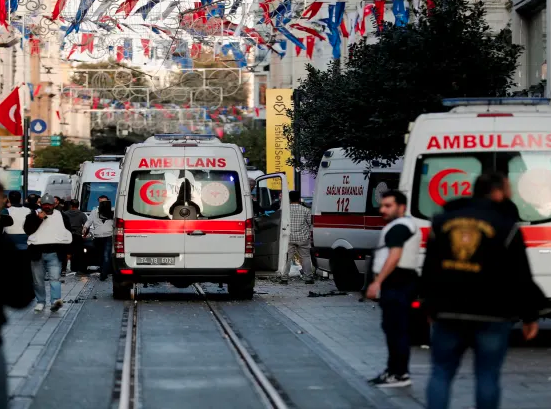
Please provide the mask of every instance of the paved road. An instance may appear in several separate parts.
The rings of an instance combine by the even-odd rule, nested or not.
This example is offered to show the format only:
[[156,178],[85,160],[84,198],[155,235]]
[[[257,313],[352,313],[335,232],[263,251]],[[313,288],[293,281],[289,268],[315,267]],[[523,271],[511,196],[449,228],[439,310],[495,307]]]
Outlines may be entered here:
[[[423,408],[425,385],[429,369],[428,350],[417,348],[413,351],[411,371],[414,384],[410,389],[380,391],[367,386],[365,380],[384,368],[386,356],[377,307],[370,303],[359,303],[357,295],[308,297],[309,290],[324,296],[335,289],[331,282],[320,282],[311,287],[295,281],[284,287],[266,280],[258,282],[256,299],[249,302],[230,301],[225,292],[212,285],[204,285],[209,298],[227,319],[291,408],[346,408],[409,409]],[[117,356],[120,352],[120,338],[123,309],[131,303],[112,300],[109,282],[100,282],[95,278],[70,278],[63,284],[63,296],[67,302],[60,312],[36,314],[31,309],[9,312],[10,323],[3,330],[10,377],[10,390],[13,409],[109,408],[112,401]],[[219,330],[202,300],[191,289],[179,290],[167,284],[142,289],[138,309],[139,400],[143,409],[194,407],[217,408],[263,408],[265,404],[252,381],[245,373],[240,362]],[[505,366],[503,409],[547,409],[551,400],[551,359],[548,338],[542,346],[514,345]],[[466,409],[472,406],[473,376],[469,361],[465,361],[454,390],[453,409]]]

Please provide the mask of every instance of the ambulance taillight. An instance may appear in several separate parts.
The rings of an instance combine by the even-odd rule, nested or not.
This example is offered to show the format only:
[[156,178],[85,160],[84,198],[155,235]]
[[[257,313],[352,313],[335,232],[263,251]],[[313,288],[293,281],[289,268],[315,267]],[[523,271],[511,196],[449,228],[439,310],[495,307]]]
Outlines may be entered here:
[[254,232],[253,219],[247,219],[245,223],[245,257],[248,258],[253,258],[254,252]]
[[114,238],[114,246],[116,258],[124,258],[125,247],[124,246],[124,224],[125,224],[123,219],[117,218],[116,220],[116,224]]

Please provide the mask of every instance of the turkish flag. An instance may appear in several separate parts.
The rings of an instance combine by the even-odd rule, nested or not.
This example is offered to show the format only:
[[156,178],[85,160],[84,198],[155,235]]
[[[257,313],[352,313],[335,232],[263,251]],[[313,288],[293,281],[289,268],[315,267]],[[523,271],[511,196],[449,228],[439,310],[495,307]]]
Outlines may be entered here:
[[18,136],[23,136],[23,131],[20,109],[21,109],[19,95],[19,87],[16,87],[0,104],[0,123],[12,134]]

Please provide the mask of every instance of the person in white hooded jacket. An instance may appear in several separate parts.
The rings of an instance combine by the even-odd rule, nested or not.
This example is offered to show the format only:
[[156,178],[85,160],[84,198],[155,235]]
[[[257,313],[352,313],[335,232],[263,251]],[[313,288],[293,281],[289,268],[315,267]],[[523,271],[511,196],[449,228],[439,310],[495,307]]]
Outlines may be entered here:
[[61,212],[54,209],[54,197],[46,193],[42,198],[42,208],[31,212],[25,219],[24,230],[28,236],[28,251],[30,258],[37,303],[34,311],[39,312],[44,309],[46,300],[45,281],[45,272],[48,272],[50,284],[51,311],[56,312],[62,307],[60,278],[61,274],[62,262],[67,256],[68,248],[72,241],[69,218]]

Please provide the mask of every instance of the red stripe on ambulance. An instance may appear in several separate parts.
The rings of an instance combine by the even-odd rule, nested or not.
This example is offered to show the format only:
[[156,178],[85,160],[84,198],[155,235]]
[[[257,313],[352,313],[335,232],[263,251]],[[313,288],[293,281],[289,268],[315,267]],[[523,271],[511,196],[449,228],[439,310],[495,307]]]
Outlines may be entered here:
[[344,215],[316,215],[314,218],[314,228],[330,228],[353,229],[360,229],[375,230],[382,229],[386,223],[384,221],[380,216],[345,215]]
[[245,221],[232,221],[210,220],[126,220],[124,226],[125,230],[125,234],[179,234],[190,233],[194,231],[201,231],[207,234],[245,234]]

